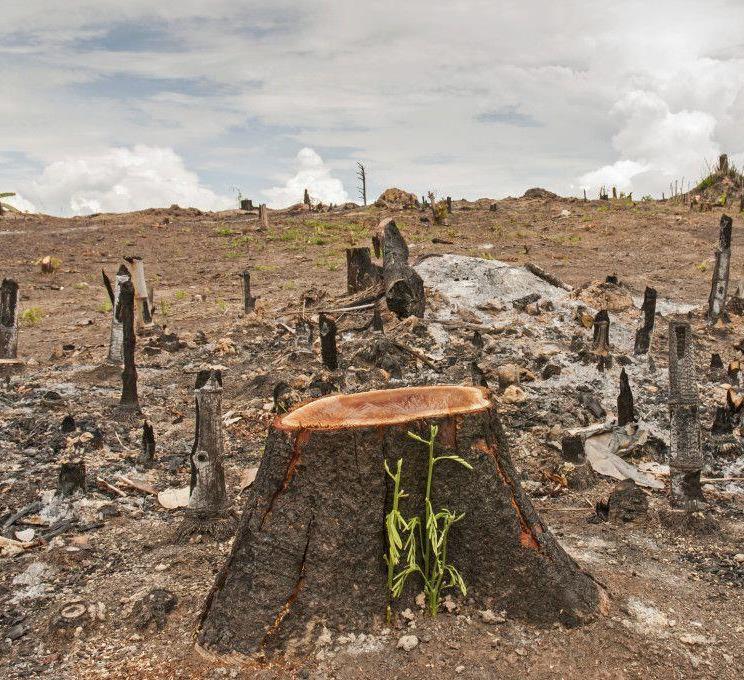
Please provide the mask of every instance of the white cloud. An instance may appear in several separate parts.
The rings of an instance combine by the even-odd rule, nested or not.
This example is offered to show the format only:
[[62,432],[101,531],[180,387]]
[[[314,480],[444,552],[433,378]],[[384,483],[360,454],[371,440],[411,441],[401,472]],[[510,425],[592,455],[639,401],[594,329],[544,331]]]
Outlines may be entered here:
[[659,194],[668,190],[670,182],[686,180],[692,187],[706,173],[705,160],[713,162],[719,153],[719,144],[713,139],[716,128],[716,118],[710,113],[698,110],[684,110],[672,112],[667,102],[654,92],[635,90],[624,95],[613,107],[610,115],[620,123],[620,128],[611,141],[621,157],[619,161],[584,174],[579,179],[580,186],[595,190],[599,185],[614,186],[623,191],[640,190]]
[[261,192],[269,199],[271,207],[285,207],[302,201],[306,188],[312,200],[324,203],[340,204],[348,201],[348,195],[344,189],[343,184],[339,179],[332,177],[330,168],[326,166],[320,155],[311,148],[305,147],[299,151],[296,158],[298,167],[297,173],[285,181],[284,186],[276,186]]
[[235,201],[225,196],[221,196],[201,184],[197,175],[186,169],[182,159],[172,149],[140,145],[130,148],[111,148],[97,153],[72,157],[52,162],[45,167],[40,177],[24,187],[24,191],[37,207],[45,211],[66,214],[86,214],[98,212],[124,212],[152,207],[166,207],[172,204],[209,210],[218,210],[234,206]]
[[36,206],[20,194],[16,193],[14,197],[0,198],[0,201],[17,209],[23,212],[36,212]]

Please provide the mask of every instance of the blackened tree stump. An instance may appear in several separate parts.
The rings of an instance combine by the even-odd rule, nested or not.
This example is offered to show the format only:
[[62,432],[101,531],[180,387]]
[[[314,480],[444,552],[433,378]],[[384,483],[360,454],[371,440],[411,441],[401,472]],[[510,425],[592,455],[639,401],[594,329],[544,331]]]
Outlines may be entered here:
[[457,454],[473,466],[472,470],[447,460],[435,466],[432,505],[466,515],[451,528],[447,559],[461,572],[470,595],[480,603],[492,597],[492,607],[540,624],[564,623],[573,626],[593,617],[605,598],[603,591],[563,550],[544,525],[523,492],[509,456],[508,444],[487,389],[453,386],[407,388],[325,397],[276,418],[269,432],[261,465],[248,497],[231,554],[207,600],[198,631],[198,645],[211,653],[273,654],[301,652],[310,647],[325,626],[347,631],[364,631],[384,622],[389,601],[395,613],[413,605],[414,596],[422,590],[418,577],[410,578],[400,598],[390,602],[386,579],[386,546],[385,515],[391,509],[393,484],[384,471],[385,460],[393,470],[399,457],[403,459],[404,515],[422,514],[426,482],[427,451],[407,434],[408,430],[426,438],[431,424],[438,424],[437,455]]
[[423,318],[425,309],[425,293],[422,279],[413,267],[408,264],[409,251],[407,245],[394,221],[390,219],[383,222],[380,227],[384,234],[382,243],[383,269],[383,278],[385,289],[385,297],[388,308],[400,318],[415,316]]

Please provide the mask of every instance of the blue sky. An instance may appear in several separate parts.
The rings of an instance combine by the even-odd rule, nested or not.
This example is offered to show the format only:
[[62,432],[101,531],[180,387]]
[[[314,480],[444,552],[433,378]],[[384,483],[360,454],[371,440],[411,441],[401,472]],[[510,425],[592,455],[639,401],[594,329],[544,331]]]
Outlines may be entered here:
[[370,197],[390,186],[470,198],[518,195],[531,186],[545,186],[564,194],[580,194],[584,186],[594,193],[600,184],[615,184],[622,190],[660,195],[674,179],[698,180],[722,150],[744,162],[744,38],[744,5],[713,0],[701,12],[699,2],[627,2],[600,8],[587,0],[502,2],[455,0],[448,3],[320,0],[316,2],[193,0],[179,2],[88,0],[5,0],[0,23],[0,56],[4,94],[0,101],[0,191],[19,191],[18,205],[57,214],[134,209],[177,202],[210,209],[232,206],[236,192],[277,206],[297,201],[298,182],[307,182],[314,198],[337,201],[356,198],[356,160],[367,164]]

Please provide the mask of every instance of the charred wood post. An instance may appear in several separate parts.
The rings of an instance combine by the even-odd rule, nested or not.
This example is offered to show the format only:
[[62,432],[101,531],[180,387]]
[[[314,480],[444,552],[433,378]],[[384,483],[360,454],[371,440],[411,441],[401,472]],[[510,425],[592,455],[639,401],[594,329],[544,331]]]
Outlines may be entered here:
[[392,218],[381,224],[384,228],[383,247],[383,276],[385,288],[385,295],[388,308],[400,318],[404,318],[412,315],[423,318],[425,307],[425,296],[423,282],[420,276],[408,263],[409,250],[406,243]]
[[13,279],[3,279],[0,289],[0,359],[16,360],[17,356],[17,352],[18,304],[18,284]]
[[252,199],[240,199],[240,209],[244,211],[249,211],[254,209],[253,203]]
[[336,370],[338,366],[337,347],[336,342],[337,326],[334,320],[323,314],[319,314],[319,330],[321,342],[321,353],[323,364],[330,370]]
[[487,377],[476,361],[471,361],[471,377],[473,386],[478,387],[483,387],[488,388],[489,386],[487,381]]
[[716,251],[708,309],[708,320],[711,325],[723,317],[728,287],[731,251],[732,219],[726,215],[722,215],[720,222],[719,245]]
[[121,322],[117,317],[117,312],[120,296],[121,286],[126,281],[131,281],[131,277],[128,269],[123,265],[121,265],[115,277],[115,283],[113,287],[105,271],[102,271],[104,281],[112,306],[112,317],[110,337],[109,350],[106,362],[111,364],[120,366],[123,362],[123,327]]
[[673,505],[687,505],[703,498],[700,483],[700,477],[703,463],[699,417],[699,401],[694,361],[694,351],[691,326],[688,322],[676,321],[672,320],[669,325],[669,373],[670,443],[670,499]]
[[123,258],[132,266],[132,280],[134,287],[136,302],[135,308],[136,314],[137,332],[141,334],[151,331],[153,327],[151,308],[151,302],[147,286],[144,269],[144,263],[141,257],[137,256]]
[[372,262],[369,247],[346,248],[347,272],[347,290],[348,294],[352,294],[376,284],[382,277],[382,269],[377,265]]
[[379,234],[375,234],[371,236],[371,240],[373,247],[373,251],[376,258],[382,257],[382,240]]
[[268,211],[267,210],[266,204],[259,204],[259,221],[261,229],[268,229],[269,227]]
[[303,656],[313,647],[321,621],[330,630],[365,630],[384,619],[388,603],[394,616],[412,606],[421,582],[409,581],[398,599],[390,600],[385,574],[386,532],[380,526],[393,504],[393,487],[384,470],[402,460],[402,480],[407,494],[400,509],[409,517],[423,512],[428,468],[424,448],[407,433],[428,437],[432,423],[439,427],[434,443],[436,455],[458,455],[469,467],[443,461],[433,472],[431,487],[435,505],[464,515],[448,539],[446,561],[458,569],[474,601],[489,601],[512,617],[547,626],[559,621],[571,627],[592,619],[607,601],[603,591],[566,553],[535,510],[510,459],[509,445],[488,390],[444,385],[329,396],[297,408],[273,420],[256,479],[251,486],[233,548],[207,599],[198,627],[197,641],[208,653],[274,656],[287,652]]
[[657,291],[653,288],[646,286],[644,294],[644,298],[641,309],[642,315],[635,337],[634,352],[637,356],[648,353],[655,320],[655,315],[657,295]]
[[610,355],[610,347],[609,336],[610,322],[607,310],[600,310],[595,316],[593,323],[593,352],[597,360],[597,368],[601,371],[611,366],[612,362],[612,358]]
[[257,298],[251,295],[250,282],[250,272],[246,270],[241,273],[244,312],[247,314],[255,310],[255,305]]
[[307,188],[304,189],[303,203],[308,206],[311,206],[311,201],[309,193]]
[[179,532],[181,540],[194,533],[209,533],[219,539],[228,538],[234,529],[234,519],[230,513],[225,484],[223,464],[222,397],[223,392],[221,370],[200,370],[196,377],[195,390],[196,430],[190,458],[191,471],[189,504],[186,518]]
[[149,467],[154,461],[155,453],[155,441],[154,430],[152,424],[145,420],[143,426],[141,445],[141,451],[138,460],[139,463]]
[[122,327],[122,351],[124,368],[122,372],[122,390],[120,402],[120,407],[139,411],[139,406],[137,388],[137,376],[135,360],[135,347],[136,339],[134,327],[134,315],[135,297],[134,286],[131,280],[126,280],[121,283],[118,304],[115,312],[118,320]]
[[452,214],[452,200],[450,196],[447,196],[446,198],[447,210],[448,214]]
[[77,461],[67,461],[62,463],[58,477],[57,489],[57,493],[62,496],[72,496],[77,490],[85,491],[85,465],[82,459]]
[[617,402],[618,417],[617,424],[622,427],[627,424],[635,421],[634,403],[633,396],[627,374],[624,367],[620,375],[620,390]]

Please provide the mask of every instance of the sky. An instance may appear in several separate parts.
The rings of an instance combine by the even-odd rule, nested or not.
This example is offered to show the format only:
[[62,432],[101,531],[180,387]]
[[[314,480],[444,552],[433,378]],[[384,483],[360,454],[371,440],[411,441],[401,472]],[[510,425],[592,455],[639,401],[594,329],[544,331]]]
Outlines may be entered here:
[[358,201],[357,161],[366,165],[370,200],[390,186],[456,198],[505,197],[538,185],[566,195],[596,194],[602,184],[640,196],[661,196],[675,180],[694,183],[707,174],[722,151],[744,166],[744,3],[734,0],[597,3],[583,0],[453,1],[261,0],[126,0],[4,0],[0,12],[0,191],[17,191],[13,204],[22,209],[64,215],[179,205],[211,210],[236,207],[238,194],[277,208],[301,201],[304,189],[321,202]]

